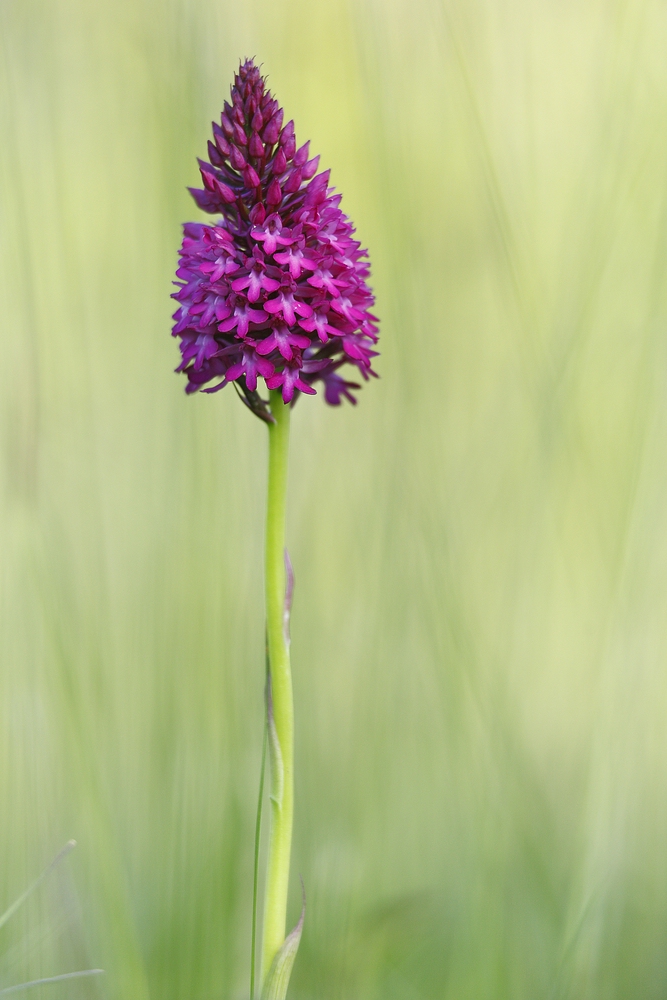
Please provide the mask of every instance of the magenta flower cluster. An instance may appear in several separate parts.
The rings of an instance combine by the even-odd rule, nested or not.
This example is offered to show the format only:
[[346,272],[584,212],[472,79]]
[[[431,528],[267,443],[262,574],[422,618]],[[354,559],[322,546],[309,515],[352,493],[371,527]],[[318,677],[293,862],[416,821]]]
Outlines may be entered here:
[[290,403],[298,393],[315,394],[314,383],[323,382],[326,401],[337,406],[343,396],[356,403],[352,391],[361,387],[339,373],[344,366],[353,366],[364,380],[374,374],[371,365],[378,333],[377,319],[370,311],[375,300],[367,283],[370,271],[366,253],[354,238],[354,227],[339,207],[341,198],[329,185],[329,171],[317,173],[319,157],[309,158],[309,142],[297,149],[293,121],[283,125],[283,113],[252,60],[241,65],[231,90],[231,104],[225,102],[220,126],[213,122],[214,142],[208,142],[209,161],[199,161],[204,189],[189,189],[200,209],[222,217],[215,224],[186,223],[180,252],[173,334],[179,337],[182,361],[177,370],[188,375],[187,391],[214,392],[234,381],[252,403],[260,376],[270,389],[281,388],[283,400]]

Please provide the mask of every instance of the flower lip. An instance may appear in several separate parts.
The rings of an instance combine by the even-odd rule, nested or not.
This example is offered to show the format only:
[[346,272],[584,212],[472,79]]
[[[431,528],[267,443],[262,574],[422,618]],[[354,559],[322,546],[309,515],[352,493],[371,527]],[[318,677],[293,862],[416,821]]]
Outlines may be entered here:
[[359,384],[338,374],[339,368],[352,365],[365,380],[374,373],[371,364],[377,339],[377,319],[371,311],[375,301],[368,285],[369,265],[350,221],[340,209],[340,195],[329,188],[329,170],[317,173],[319,157],[310,157],[309,141],[297,148],[294,121],[283,124],[284,115],[252,60],[246,60],[239,68],[218,125],[213,122],[213,141],[208,143],[209,161],[199,160],[203,189],[190,189],[198,208],[219,217],[213,224],[185,223],[177,275],[173,335],[180,339],[181,363],[177,368],[188,376],[187,391],[215,392],[232,381],[256,415],[271,419],[258,394],[258,378],[270,389],[279,388],[286,403],[303,394],[314,394],[316,384],[323,383],[326,403],[338,406],[343,398],[353,402]]
[[270,255],[274,253],[278,245],[285,246],[289,246],[293,240],[291,232],[288,230],[283,231],[283,226],[281,218],[277,213],[271,213],[262,223],[255,226],[251,229],[250,234],[252,239],[263,243],[264,252]]

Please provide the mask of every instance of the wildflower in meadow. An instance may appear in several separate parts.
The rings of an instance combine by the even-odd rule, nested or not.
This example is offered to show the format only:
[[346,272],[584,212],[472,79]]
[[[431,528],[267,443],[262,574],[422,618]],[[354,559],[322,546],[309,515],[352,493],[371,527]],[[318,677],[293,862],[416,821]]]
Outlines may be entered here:
[[[284,115],[252,60],[246,60],[240,67],[208,147],[209,159],[199,161],[204,188],[190,190],[199,209],[219,217],[213,224],[186,223],[180,252],[173,334],[180,338],[181,362],[177,369],[187,376],[186,391],[214,393],[231,382],[253,412],[269,425],[269,464],[265,564],[268,669],[266,683],[266,742],[269,751],[271,813],[264,908],[261,972],[262,1000],[284,1000],[303,925],[303,915],[292,932],[285,936],[293,815],[293,704],[290,660],[289,619],[293,577],[285,546],[285,519],[290,407],[300,394],[314,395],[321,383],[327,403],[338,406],[344,397],[353,403],[361,383],[347,378],[350,372],[364,380],[375,374],[371,365],[378,334],[366,252],[354,237],[354,228],[340,208],[341,197],[329,185],[329,171],[317,173],[319,157],[310,158],[308,142],[298,148],[293,121],[283,125]],[[251,975],[251,1000],[254,996],[257,881],[263,774],[262,766],[255,850]],[[269,390],[268,401],[260,395],[260,378]]]

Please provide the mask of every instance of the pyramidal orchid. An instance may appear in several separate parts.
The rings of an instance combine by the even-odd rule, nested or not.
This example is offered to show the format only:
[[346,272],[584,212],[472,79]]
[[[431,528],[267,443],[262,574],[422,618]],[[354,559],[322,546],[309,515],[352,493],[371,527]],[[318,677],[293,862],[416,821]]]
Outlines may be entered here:
[[187,391],[215,392],[234,381],[252,407],[266,415],[255,394],[260,377],[269,389],[280,388],[284,402],[292,402],[297,393],[314,394],[322,382],[327,403],[338,406],[343,396],[352,402],[359,383],[344,378],[350,367],[364,380],[374,373],[371,366],[377,335],[377,319],[371,312],[374,300],[367,283],[370,268],[350,221],[340,209],[341,196],[329,187],[329,171],[317,173],[319,157],[310,157],[308,141],[298,149],[293,121],[283,124],[284,115],[252,60],[241,65],[218,124],[213,122],[213,141],[208,140],[208,161],[199,160],[203,189],[190,189],[198,208],[221,218],[214,224],[186,223],[180,255],[173,334],[179,338],[182,360],[178,370],[187,374]]
[[[311,157],[308,142],[298,148],[293,121],[284,124],[284,115],[253,60],[242,62],[208,148],[208,159],[199,161],[203,187],[190,189],[198,208],[217,218],[210,223],[186,222],[177,273],[173,335],[180,340],[181,362],[176,370],[187,377],[186,392],[214,393],[232,382],[247,406],[269,426],[269,463],[265,561],[267,662],[265,743],[269,749],[271,814],[264,906],[261,964],[262,1000],[283,1000],[303,927],[303,913],[294,931],[285,936],[293,815],[293,705],[289,642],[289,615],[294,577],[284,544],[290,409],[301,394],[314,395],[322,387],[327,404],[338,406],[343,398],[355,404],[355,393],[372,375],[378,331],[366,252],[355,238],[355,229],[340,207],[341,197],[329,185],[329,171],[318,172],[319,156]],[[257,881],[263,774],[262,768],[255,850],[251,977],[251,1000],[254,996]],[[262,382],[268,390],[268,398],[262,397]]]

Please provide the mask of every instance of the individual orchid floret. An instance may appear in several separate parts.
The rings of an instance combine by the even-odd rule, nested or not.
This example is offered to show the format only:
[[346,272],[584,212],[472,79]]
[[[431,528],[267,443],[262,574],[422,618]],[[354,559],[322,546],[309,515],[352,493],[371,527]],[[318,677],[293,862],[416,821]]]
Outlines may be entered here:
[[180,253],[173,332],[180,339],[181,363],[177,369],[187,375],[187,391],[215,391],[234,382],[252,409],[266,420],[271,418],[257,391],[260,377],[269,389],[280,388],[284,402],[293,402],[300,393],[315,394],[314,384],[323,382],[325,399],[331,405],[339,405],[343,396],[354,404],[359,383],[345,380],[338,370],[352,365],[365,381],[376,374],[371,367],[378,335],[378,321],[371,311],[375,300],[368,285],[369,267],[366,253],[354,238],[354,227],[339,207],[341,199],[329,185],[329,172],[317,173],[319,157],[309,158],[309,142],[297,149],[294,122],[283,123],[284,116],[251,59],[241,65],[218,124],[213,123],[213,141],[208,143],[209,161],[199,160],[203,189],[190,189],[198,208],[220,217],[212,224],[186,223]]

